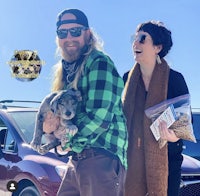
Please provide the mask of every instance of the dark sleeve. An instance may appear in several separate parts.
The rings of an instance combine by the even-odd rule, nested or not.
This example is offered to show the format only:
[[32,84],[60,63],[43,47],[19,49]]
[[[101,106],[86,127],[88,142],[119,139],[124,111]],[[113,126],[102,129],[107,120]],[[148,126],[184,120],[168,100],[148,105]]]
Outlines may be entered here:
[[[168,85],[168,94],[167,98],[169,99],[186,94],[190,93],[189,92],[187,85],[184,78],[182,74],[178,72],[171,69],[170,70]],[[181,160],[181,155],[183,148],[182,149],[183,141],[181,140],[176,141],[178,142],[168,142],[168,158],[169,162],[173,161],[174,166],[170,166],[172,167],[176,167],[175,166],[179,167],[179,161],[177,160]],[[175,160],[177,159],[176,163],[175,164]]]
[[182,74],[178,72],[171,69],[170,70],[168,85],[168,94],[167,98],[169,99],[189,93],[188,87]]
[[124,84],[124,86],[128,78],[129,71],[128,71],[124,73],[123,78]]

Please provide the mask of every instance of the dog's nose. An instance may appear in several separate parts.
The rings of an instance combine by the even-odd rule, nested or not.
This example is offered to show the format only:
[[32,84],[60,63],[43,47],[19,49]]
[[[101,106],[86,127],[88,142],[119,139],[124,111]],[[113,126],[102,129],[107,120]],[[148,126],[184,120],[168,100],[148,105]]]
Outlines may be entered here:
[[68,116],[72,115],[71,114],[70,110],[69,112],[68,110],[65,114]]

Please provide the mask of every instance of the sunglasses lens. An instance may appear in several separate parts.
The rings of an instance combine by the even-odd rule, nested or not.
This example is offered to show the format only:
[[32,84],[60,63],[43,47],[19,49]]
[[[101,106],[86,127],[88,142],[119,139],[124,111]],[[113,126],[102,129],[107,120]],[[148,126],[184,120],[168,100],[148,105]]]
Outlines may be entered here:
[[69,31],[71,35],[71,36],[75,37],[79,37],[81,34],[81,32],[82,28],[80,27],[75,27],[77,28],[73,28],[69,29]]
[[59,39],[63,39],[67,37],[68,31],[67,29],[63,29],[61,30],[57,30],[57,35]]
[[146,37],[146,35],[145,34],[141,34],[139,35],[138,35],[134,38],[132,38],[133,42],[138,42],[142,44],[144,44]]
[[139,43],[145,44],[144,43],[146,36],[147,35],[142,34],[144,35],[140,35],[138,39]]
[[67,37],[68,33],[69,30],[70,35],[73,37],[77,37],[81,36],[82,30],[87,30],[87,28],[85,27],[75,27],[73,28],[67,29],[63,29],[57,30],[57,35],[59,39],[63,39]]

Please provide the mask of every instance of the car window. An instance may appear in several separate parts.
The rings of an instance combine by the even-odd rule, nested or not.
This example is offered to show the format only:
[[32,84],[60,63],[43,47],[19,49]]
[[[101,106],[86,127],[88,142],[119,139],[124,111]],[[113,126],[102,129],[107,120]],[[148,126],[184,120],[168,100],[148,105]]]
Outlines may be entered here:
[[6,126],[2,119],[0,117],[0,130],[1,128]]
[[193,127],[195,136],[197,140],[200,140],[200,114],[193,114]]
[[5,124],[3,120],[0,117],[0,139],[1,149],[4,151],[10,152],[14,152],[15,150],[15,143],[16,143],[8,128]]
[[36,111],[32,111],[28,112],[21,111],[19,112],[14,112],[10,113],[10,114],[14,120],[16,124],[17,125],[21,135],[22,135],[25,140],[25,142],[30,143],[33,137],[34,129],[35,125]]
[[3,127],[0,127],[0,141],[1,149],[4,149],[5,140],[6,136],[5,138],[7,130],[7,129]]
[[16,142],[10,132],[10,131],[7,130],[6,138],[5,141],[4,150],[8,152],[14,152],[15,150],[15,144]]

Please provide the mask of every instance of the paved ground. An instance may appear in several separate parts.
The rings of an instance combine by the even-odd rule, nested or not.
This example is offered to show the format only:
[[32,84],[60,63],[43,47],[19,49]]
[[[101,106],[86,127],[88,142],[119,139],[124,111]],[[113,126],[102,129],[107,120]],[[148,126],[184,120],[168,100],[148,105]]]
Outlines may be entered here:
[[11,196],[12,195],[11,192],[5,192],[0,190],[0,196]]

